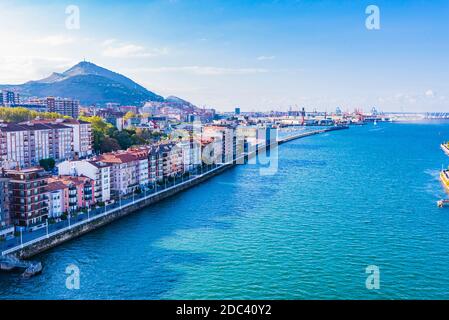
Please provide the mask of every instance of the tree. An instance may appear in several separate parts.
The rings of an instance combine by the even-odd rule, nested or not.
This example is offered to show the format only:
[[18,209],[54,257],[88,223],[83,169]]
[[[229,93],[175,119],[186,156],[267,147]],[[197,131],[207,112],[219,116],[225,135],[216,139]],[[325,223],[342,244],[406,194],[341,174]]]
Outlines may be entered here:
[[41,159],[39,162],[40,166],[44,168],[46,172],[47,171],[50,171],[54,169],[56,164],[54,159],[53,158],[50,158],[46,159]]
[[136,117],[136,114],[130,111],[126,113],[123,119],[125,120],[123,121],[126,121],[132,118]]
[[107,137],[105,137],[102,142],[100,148],[100,152],[104,153],[116,151],[121,149],[121,147],[117,140],[113,138]]
[[115,127],[109,123],[105,122],[103,118],[97,116],[89,117],[81,116],[80,120],[86,121],[92,123],[92,128],[94,140],[93,146],[95,151],[100,152],[109,152],[121,149],[127,149],[133,146],[147,144],[151,142],[154,138],[151,134],[140,129],[127,129],[120,131]]
[[[110,136],[117,129],[112,125],[104,121],[102,117],[96,116],[88,117],[82,116],[78,119],[91,123],[94,141],[93,146],[95,151],[100,152],[105,149],[109,149],[116,146],[116,141],[105,141],[105,138]],[[102,147],[105,142],[106,147]],[[119,149],[114,149],[117,150]]]
[[19,107],[9,108],[11,107],[0,107],[0,119],[9,122],[22,122],[32,120],[38,117],[44,119],[45,119],[71,118],[60,114],[52,112],[38,112],[27,108]]
[[122,131],[118,131],[114,132],[113,137],[113,138],[117,140],[120,145],[123,149],[126,149],[134,145],[134,139],[133,141],[132,134],[135,132],[131,130],[124,130]]

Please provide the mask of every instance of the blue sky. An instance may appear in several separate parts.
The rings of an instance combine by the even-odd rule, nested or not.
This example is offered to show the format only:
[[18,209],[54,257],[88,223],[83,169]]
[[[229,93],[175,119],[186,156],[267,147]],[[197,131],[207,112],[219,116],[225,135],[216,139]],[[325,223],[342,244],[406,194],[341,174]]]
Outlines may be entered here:
[[[0,11],[8,13],[3,18],[0,29],[0,83],[19,83],[48,76],[53,71],[59,72],[84,59],[129,76],[149,89],[163,95],[176,95],[189,100],[198,105],[214,107],[220,110],[231,110],[238,105],[244,110],[286,110],[291,106],[331,110],[340,105],[345,111],[360,107],[368,111],[373,105],[384,111],[449,111],[449,1],[442,0],[428,1],[363,1],[351,0],[307,1],[159,0],[97,1],[1,0]],[[369,30],[365,27],[366,7],[371,4],[379,6],[381,30]],[[65,10],[68,5],[77,5],[80,10],[80,30],[67,30],[65,23],[67,16]]]

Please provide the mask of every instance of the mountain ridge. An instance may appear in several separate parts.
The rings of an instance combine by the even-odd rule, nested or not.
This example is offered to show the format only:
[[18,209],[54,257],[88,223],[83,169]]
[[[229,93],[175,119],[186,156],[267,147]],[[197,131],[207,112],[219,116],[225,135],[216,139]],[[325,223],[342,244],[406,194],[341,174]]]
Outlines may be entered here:
[[53,72],[50,76],[39,80],[31,81],[18,85],[0,85],[0,89],[7,89],[16,91],[23,96],[34,97],[38,97],[55,96],[76,99],[83,105],[91,105],[98,104],[103,105],[110,102],[120,103],[122,105],[142,105],[146,102],[151,101],[164,102],[165,98],[147,89],[121,74],[114,72],[90,62],[83,61],[75,65],[62,73]]

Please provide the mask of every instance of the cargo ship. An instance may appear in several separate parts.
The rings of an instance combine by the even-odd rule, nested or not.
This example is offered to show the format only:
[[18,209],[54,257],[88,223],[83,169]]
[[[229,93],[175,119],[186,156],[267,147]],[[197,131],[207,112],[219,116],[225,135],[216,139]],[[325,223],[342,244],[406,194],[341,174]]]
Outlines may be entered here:
[[445,154],[449,156],[449,152],[448,143],[443,143],[445,144],[441,144],[440,146],[442,150],[443,150]]
[[444,187],[446,192],[449,194],[449,170],[444,170],[440,172],[440,179]]

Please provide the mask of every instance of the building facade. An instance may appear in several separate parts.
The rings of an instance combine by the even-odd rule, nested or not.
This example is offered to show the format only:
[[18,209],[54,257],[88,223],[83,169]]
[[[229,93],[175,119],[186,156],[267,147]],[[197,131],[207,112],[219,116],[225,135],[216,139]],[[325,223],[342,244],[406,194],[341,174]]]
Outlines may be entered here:
[[28,102],[29,104],[38,105],[44,106],[48,112],[54,112],[58,113],[62,115],[69,116],[75,119],[79,117],[79,109],[80,109],[78,100],[64,98],[49,97],[45,98],[39,98],[29,99]]
[[215,152],[215,159],[216,163],[225,163],[232,162],[234,158],[235,142],[235,130],[228,126],[223,126],[213,125],[211,126],[205,126],[203,129],[203,136],[207,138],[214,138],[214,143],[219,146],[218,152]]
[[217,125],[210,126],[205,126],[203,129],[203,137],[208,138],[214,138],[214,143],[218,145],[219,149],[215,153],[215,161],[219,164],[224,163],[228,163],[233,161],[235,157],[236,142],[235,129],[229,126],[225,125],[221,126]]
[[25,123],[0,123],[0,165],[4,168],[10,169],[19,167],[25,168],[39,165],[39,160],[52,158],[58,161],[73,158],[73,131],[71,127],[56,123],[45,123],[27,122]]
[[111,201],[111,165],[95,159],[96,160],[89,160],[67,161],[61,163],[57,165],[59,175],[79,176],[84,176],[94,180],[94,199],[96,203],[105,203]]
[[20,95],[16,92],[5,90],[4,90],[0,92],[0,106],[10,107],[12,106],[16,106],[20,104]]
[[73,119],[62,119],[62,124],[66,126],[71,127],[73,131],[73,150],[75,155],[79,158],[83,158],[91,156],[93,153],[93,149],[92,145],[93,141],[92,131],[92,127],[91,123],[84,121]]
[[15,225],[25,227],[29,227],[36,224],[43,223],[48,217],[48,212],[47,191],[46,189],[48,176],[42,168],[37,167],[20,170],[6,170],[6,174],[9,179],[10,209],[10,216]]
[[4,173],[0,173],[0,239],[10,236],[14,234],[14,227],[11,223],[10,212],[9,189],[9,180]]
[[47,193],[49,213],[49,218],[58,219],[64,214],[68,212],[68,208],[69,194],[68,187],[64,183],[57,181],[49,181],[47,187]]
[[140,157],[128,151],[123,151],[114,153],[104,154],[98,157],[98,160],[111,166],[111,193],[116,196],[123,196],[131,194],[139,189],[147,187],[149,182],[148,171],[148,158],[144,156]]
[[[56,177],[52,177],[48,179],[49,186],[46,190],[64,191],[59,194],[63,196],[62,208],[63,212],[74,213],[82,209],[85,209],[95,205],[95,180],[82,176],[58,176]],[[53,202],[55,208],[57,208],[58,202],[57,194],[54,194],[56,202]]]

